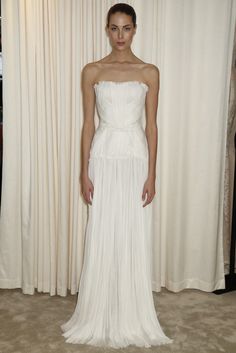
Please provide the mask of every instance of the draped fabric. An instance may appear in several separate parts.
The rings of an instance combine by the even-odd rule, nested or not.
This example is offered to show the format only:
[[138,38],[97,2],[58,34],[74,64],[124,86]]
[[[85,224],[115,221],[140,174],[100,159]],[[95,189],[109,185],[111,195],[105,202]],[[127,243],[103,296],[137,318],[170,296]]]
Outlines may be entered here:
[[230,260],[230,248],[231,244],[232,224],[233,199],[234,191],[235,157],[235,145],[236,123],[236,27],[235,25],[234,36],[234,40],[232,60],[231,73],[230,83],[229,102],[228,115],[227,130],[226,153],[225,169],[224,196],[224,218],[223,227],[224,253],[225,273],[229,274]]
[[[2,0],[3,100],[3,176],[0,227],[0,288],[22,288],[23,293],[33,294],[35,290],[65,296],[68,288],[73,295],[77,292],[83,263],[84,237],[87,219],[87,207],[82,198],[79,179],[81,164],[81,131],[83,122],[81,88],[81,71],[84,65],[107,55],[111,49],[104,30],[107,11],[116,1],[96,0],[20,0]],[[137,31],[132,46],[134,53],[143,60],[158,66],[160,71],[160,89],[157,119],[158,125],[158,143],[156,193],[154,200],[153,235],[153,268],[152,289],[159,292],[162,286],[176,292],[186,288],[193,288],[208,291],[224,287],[223,228],[224,177],[229,88],[236,6],[235,0],[147,0],[126,1],[135,8],[137,15]]]
[[152,227],[151,229],[153,204],[149,204],[144,208],[141,196],[148,172],[148,147],[145,132],[141,126],[142,114],[145,106],[146,94],[150,87],[143,82],[133,80],[125,81],[120,82],[112,81],[100,81],[94,85],[96,94],[97,106],[100,121],[94,137],[90,153],[88,168],[88,174],[94,186],[92,203],[89,207],[89,214],[86,235],[83,268],[81,274],[77,304],[72,316],[60,326],[67,343],[88,344],[103,347],[123,348],[131,344],[148,348],[152,345],[170,344],[173,340],[166,336],[158,320],[152,294]]

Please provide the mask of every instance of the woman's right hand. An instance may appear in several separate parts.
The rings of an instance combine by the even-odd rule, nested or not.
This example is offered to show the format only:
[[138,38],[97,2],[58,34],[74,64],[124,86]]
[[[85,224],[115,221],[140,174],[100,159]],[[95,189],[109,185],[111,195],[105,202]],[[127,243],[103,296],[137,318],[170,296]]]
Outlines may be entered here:
[[88,176],[89,175],[82,175],[81,180],[82,194],[86,203],[92,205],[92,202],[91,195],[93,199],[93,197],[94,187],[92,183],[92,182]]

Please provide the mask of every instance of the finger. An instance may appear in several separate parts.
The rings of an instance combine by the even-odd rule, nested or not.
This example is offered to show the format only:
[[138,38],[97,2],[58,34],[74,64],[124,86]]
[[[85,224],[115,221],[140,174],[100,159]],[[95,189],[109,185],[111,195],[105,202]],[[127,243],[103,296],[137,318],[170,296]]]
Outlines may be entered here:
[[142,201],[144,201],[146,197],[147,190],[145,189],[144,188],[142,195]]
[[147,200],[143,205],[143,207],[147,206],[149,203]]
[[84,190],[83,195],[84,199],[86,203],[86,204],[91,203],[90,200],[89,193],[85,191]]
[[155,191],[153,195],[152,193],[152,197],[151,195],[149,203],[151,203],[153,200],[155,196]]
[[149,204],[150,204],[152,200],[147,200],[143,206],[144,207]]
[[92,204],[91,194],[89,190],[88,195],[88,202],[91,206]]
[[149,202],[149,200],[147,196],[145,203],[144,202],[143,207],[145,207]]
[[147,199],[143,206],[144,207],[150,203],[151,203],[152,199],[153,199],[152,194],[147,194]]

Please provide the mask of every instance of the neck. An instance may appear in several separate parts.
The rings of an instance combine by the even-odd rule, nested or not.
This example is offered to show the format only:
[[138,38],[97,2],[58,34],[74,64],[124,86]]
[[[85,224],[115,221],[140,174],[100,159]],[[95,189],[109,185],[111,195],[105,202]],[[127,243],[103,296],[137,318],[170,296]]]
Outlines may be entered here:
[[114,48],[110,54],[110,60],[113,61],[118,62],[120,63],[129,61],[133,61],[134,57],[135,57],[131,49],[129,48],[126,49],[121,51],[115,49]]

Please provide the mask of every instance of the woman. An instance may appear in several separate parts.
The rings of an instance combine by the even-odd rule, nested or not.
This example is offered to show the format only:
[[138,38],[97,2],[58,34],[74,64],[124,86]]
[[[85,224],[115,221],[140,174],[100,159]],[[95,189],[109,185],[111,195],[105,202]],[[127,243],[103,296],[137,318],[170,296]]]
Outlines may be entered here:
[[[76,308],[70,320],[61,326],[66,342],[118,348],[130,345],[149,347],[153,345],[167,344],[173,341],[164,334],[156,316],[151,287],[151,236],[152,201],[155,194],[157,139],[156,115],[158,102],[159,80],[159,70],[155,65],[145,63],[134,55],[131,49],[131,43],[136,31],[136,15],[134,9],[129,5],[121,3],[113,5],[108,12],[106,30],[112,49],[111,54],[96,62],[87,64],[82,71],[82,82],[84,113],[84,122],[82,138],[83,161],[81,175],[82,194],[89,207],[89,216],[86,231],[85,253]],[[95,133],[94,120],[95,102],[99,113],[99,126]],[[142,112],[146,103],[146,128],[144,133],[141,123]]]

